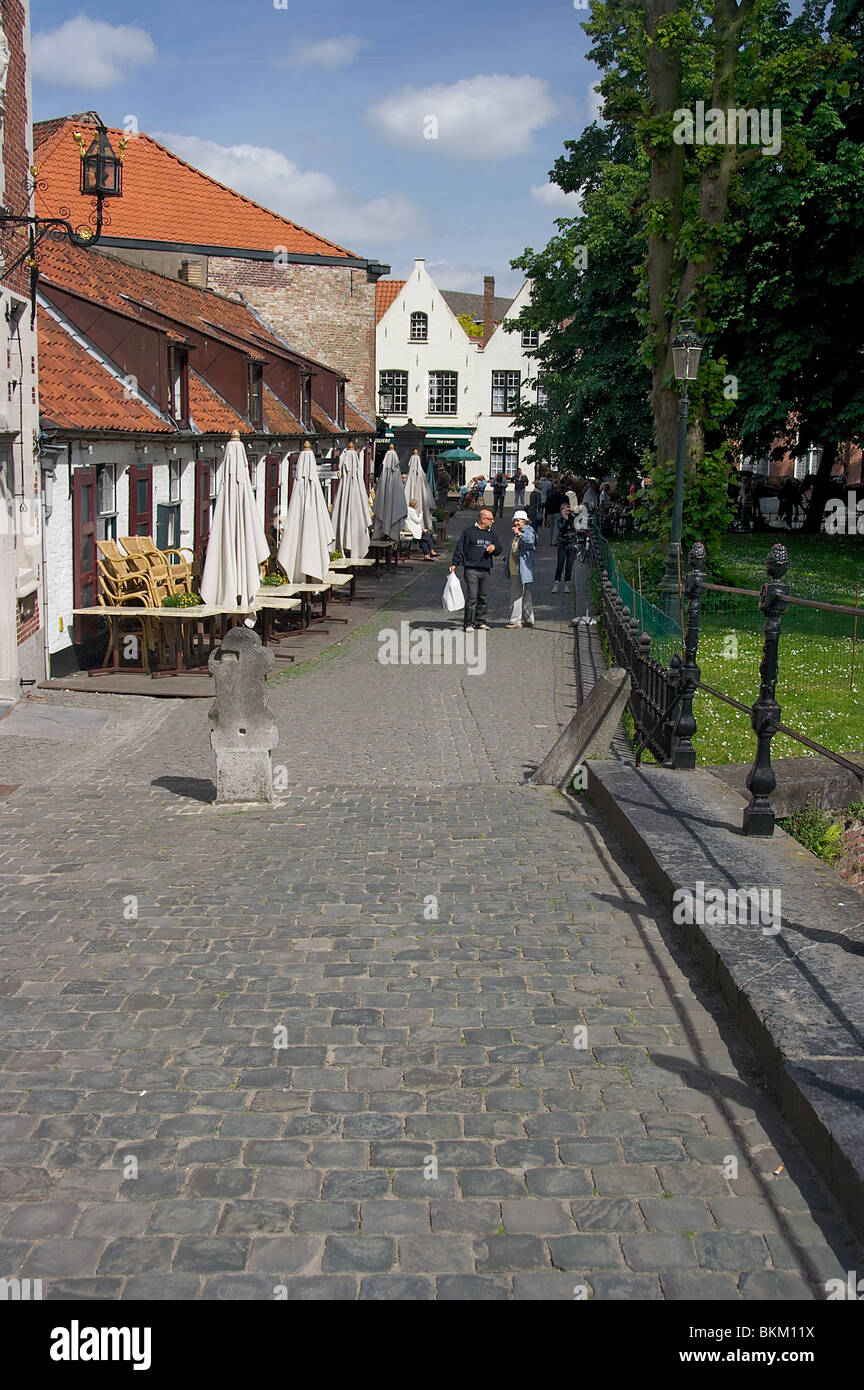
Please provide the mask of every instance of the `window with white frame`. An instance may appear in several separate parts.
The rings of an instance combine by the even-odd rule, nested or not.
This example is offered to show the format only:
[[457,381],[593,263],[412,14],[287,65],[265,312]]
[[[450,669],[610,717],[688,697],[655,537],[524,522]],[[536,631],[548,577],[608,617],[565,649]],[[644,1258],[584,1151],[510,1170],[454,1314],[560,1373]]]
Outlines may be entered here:
[[513,414],[519,406],[519,399],[521,375],[519,371],[492,371],[492,390],[491,413],[496,414]]
[[429,403],[428,414],[454,415],[457,413],[458,379],[458,373],[447,371],[431,371],[429,375]]
[[379,410],[381,415],[394,414],[407,414],[408,404],[408,373],[404,371],[379,371]]
[[536,329],[523,329],[521,336],[521,345],[524,350],[531,350],[536,349],[539,345],[539,331]]
[[545,375],[539,372],[536,383],[537,397],[537,406],[544,409],[548,403],[548,395],[545,383]]
[[97,540],[116,540],[117,534],[116,479],[116,469],[114,464],[104,464],[97,467]]
[[500,473],[510,476],[515,476],[518,467],[519,447],[517,439],[502,438],[492,438],[490,442],[490,470],[493,477]]
[[179,503],[181,499],[181,481],[182,461],[179,459],[170,459],[168,465],[169,473],[168,496],[168,501],[172,504]]
[[410,342],[428,342],[428,317],[426,313],[421,311],[412,312],[410,319]]

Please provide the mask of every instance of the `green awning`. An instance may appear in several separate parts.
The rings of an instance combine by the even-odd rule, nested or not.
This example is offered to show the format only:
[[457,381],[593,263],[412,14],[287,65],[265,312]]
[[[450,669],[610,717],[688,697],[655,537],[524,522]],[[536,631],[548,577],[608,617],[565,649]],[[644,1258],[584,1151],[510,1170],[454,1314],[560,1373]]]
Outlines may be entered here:
[[[466,444],[470,441],[473,431],[467,428],[454,427],[453,429],[447,429],[427,431],[424,440],[424,446],[430,446]],[[393,433],[392,427],[388,427],[385,438],[393,438]]]

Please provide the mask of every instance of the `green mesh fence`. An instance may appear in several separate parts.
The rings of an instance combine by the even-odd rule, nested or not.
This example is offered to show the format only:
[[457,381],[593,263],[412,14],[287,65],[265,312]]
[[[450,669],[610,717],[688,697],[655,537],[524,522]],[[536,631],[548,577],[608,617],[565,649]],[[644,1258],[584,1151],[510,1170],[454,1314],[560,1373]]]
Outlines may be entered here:
[[667,667],[672,655],[681,652],[682,647],[680,622],[673,621],[660,609],[630,584],[621,574],[613,553],[607,541],[594,530],[595,553],[599,558],[601,567],[606,573],[612,586],[620,597],[622,602],[639,621],[641,632],[651,637],[651,655]]

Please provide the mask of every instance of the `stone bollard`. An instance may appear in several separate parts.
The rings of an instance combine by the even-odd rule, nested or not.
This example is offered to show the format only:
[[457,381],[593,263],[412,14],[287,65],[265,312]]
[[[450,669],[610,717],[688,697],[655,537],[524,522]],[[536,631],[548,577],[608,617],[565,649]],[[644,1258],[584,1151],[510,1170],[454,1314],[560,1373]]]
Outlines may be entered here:
[[216,756],[216,804],[271,802],[273,791],[271,750],[279,741],[273,713],[266,704],[266,678],[274,663],[273,653],[262,647],[258,635],[247,627],[241,626],[230,631],[209,658],[208,667],[216,682],[216,697],[208,713],[212,726],[210,742]]

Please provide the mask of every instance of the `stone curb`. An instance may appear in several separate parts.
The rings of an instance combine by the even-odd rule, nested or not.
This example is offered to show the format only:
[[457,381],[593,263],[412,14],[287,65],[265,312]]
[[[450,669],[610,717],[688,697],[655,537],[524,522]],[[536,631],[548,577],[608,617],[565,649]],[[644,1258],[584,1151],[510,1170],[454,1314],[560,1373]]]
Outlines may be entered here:
[[781,1108],[826,1184],[859,1234],[864,1234],[864,1037],[860,1023],[864,998],[864,910],[855,893],[827,867],[778,828],[771,839],[746,839],[740,831],[743,799],[707,771],[678,772],[654,766],[637,768],[608,760],[588,762],[588,794],[626,844],[671,914],[675,890],[695,887],[781,889],[783,922],[777,935],[763,934],[759,925],[680,923],[689,947],[723,994],[737,1023],[775,1089]]

